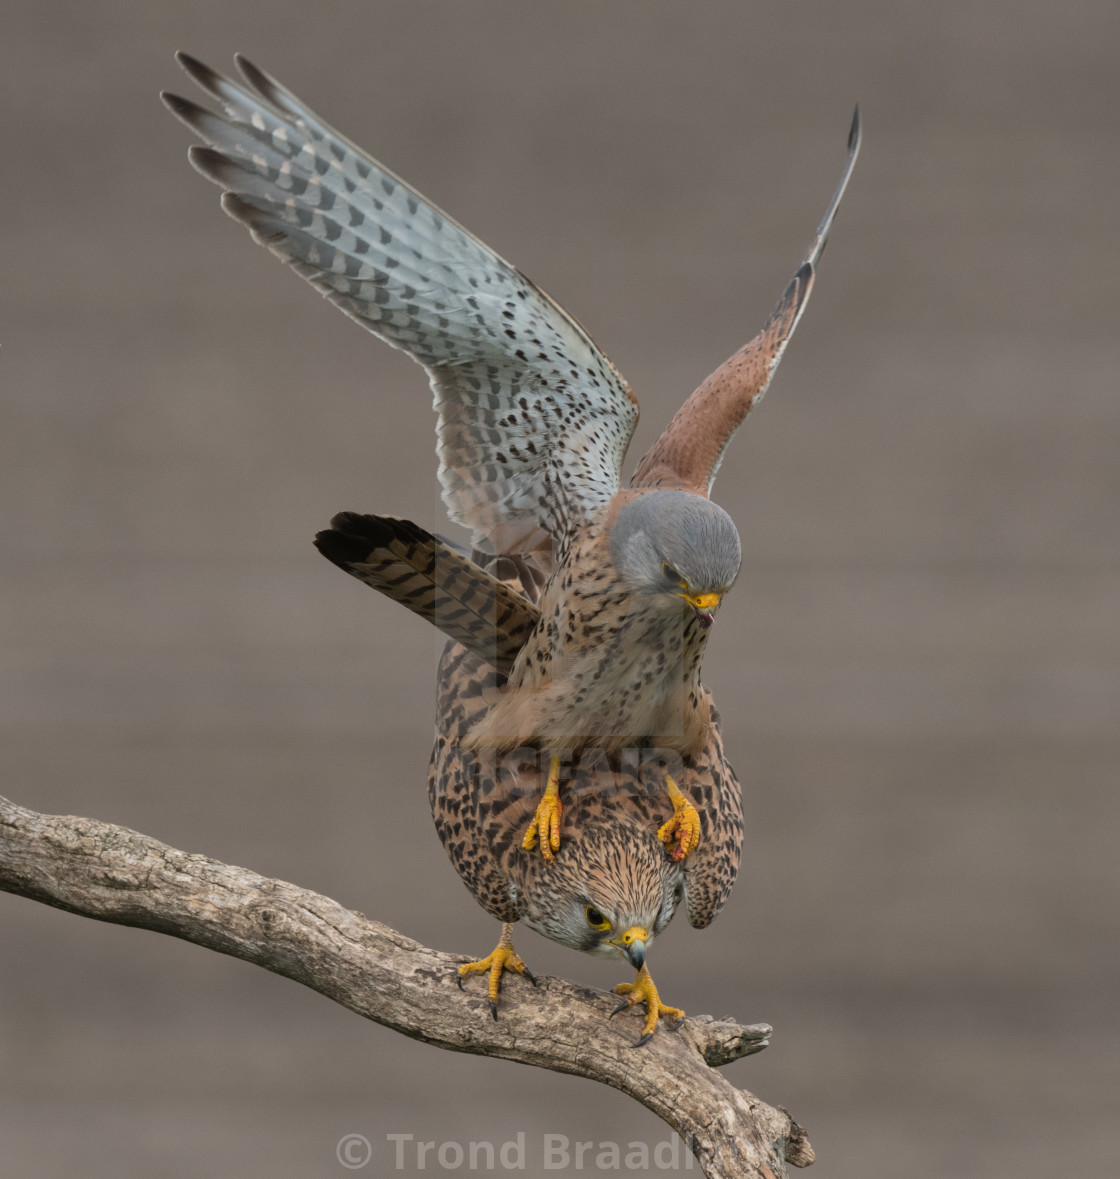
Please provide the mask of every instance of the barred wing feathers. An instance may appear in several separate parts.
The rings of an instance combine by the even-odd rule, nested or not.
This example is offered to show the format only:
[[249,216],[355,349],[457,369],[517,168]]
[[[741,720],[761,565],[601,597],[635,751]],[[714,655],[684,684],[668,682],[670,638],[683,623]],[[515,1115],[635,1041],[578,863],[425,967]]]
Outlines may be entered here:
[[169,109],[207,144],[189,152],[195,168],[224,189],[222,207],[347,315],[427,369],[438,415],[437,448],[443,497],[452,519],[470,529],[475,547],[493,552],[526,552],[543,547],[564,551],[573,528],[608,501],[618,488],[621,463],[638,415],[637,401],[625,381],[580,325],[528,279],[396,176],[315,116],[289,91],[243,58],[236,59],[246,85],[232,82],[186,54],[178,55],[184,69],[223,109],[218,115],[176,95],[163,95]]

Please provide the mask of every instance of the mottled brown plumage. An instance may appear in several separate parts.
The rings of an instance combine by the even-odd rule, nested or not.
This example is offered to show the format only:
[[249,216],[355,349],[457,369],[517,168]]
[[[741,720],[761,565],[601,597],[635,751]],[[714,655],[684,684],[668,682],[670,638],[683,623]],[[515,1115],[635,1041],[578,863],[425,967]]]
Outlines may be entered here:
[[[655,833],[673,812],[664,792],[664,767],[674,764],[673,752],[646,745],[611,758],[599,747],[590,744],[570,767],[571,778],[565,782],[561,852],[551,864],[521,848],[522,835],[535,809],[548,756],[533,745],[508,751],[465,749],[464,740],[502,693],[495,670],[459,644],[449,644],[440,663],[437,694],[437,737],[429,768],[429,796],[437,829],[452,862],[479,903],[501,922],[522,921],[550,937],[561,923],[558,902],[573,895],[619,917],[654,913],[650,934],[661,932],[683,895],[691,925],[705,928],[721,909],[737,874],[743,838],[740,785],[726,760],[715,709],[701,753],[690,761],[689,793],[700,814],[703,836],[699,848],[679,864],[670,860]],[[574,948],[594,952],[602,941],[584,926]]]
[[[171,111],[207,142],[190,151],[195,167],[225,190],[222,207],[350,317],[425,367],[435,398],[440,478],[449,515],[472,532],[473,560],[408,521],[342,514],[316,543],[334,563],[432,621],[452,638],[441,663],[429,790],[437,831],[457,870],[479,903],[504,924],[520,921],[574,949],[625,956],[641,973],[623,988],[649,1007],[644,1040],[664,1009],[644,966],[645,950],[684,898],[692,925],[706,926],[723,905],[738,870],[743,835],[739,785],[726,761],[712,700],[700,680],[701,661],[715,611],[739,571],[739,539],[730,518],[707,498],[730,438],[765,391],[808,297],[820,256],[859,147],[859,120],[854,119],[844,174],[808,253],[760,334],[708,378],[685,403],[623,490],[620,467],[637,418],[637,398],[580,325],[521,274],[397,177],[330,128],[276,81],[239,57],[245,87],[182,55],[184,69],[225,111],[219,116],[174,95],[164,97]],[[490,973],[493,1005],[502,968],[524,971],[507,927],[494,955],[470,967]]]
[[[533,920],[532,900],[551,891],[538,887],[540,878],[554,888],[573,861],[560,858],[555,869],[520,849],[521,836],[535,808],[541,773],[541,749],[465,751],[468,735],[502,698],[508,664],[502,653],[511,636],[527,637],[542,617],[532,600],[535,584],[522,593],[522,573],[509,558],[491,558],[487,565],[510,580],[502,581],[407,520],[342,513],[315,539],[320,551],[345,570],[456,636],[440,662],[437,702],[437,738],[430,765],[429,794],[438,833],[459,873],[482,905],[501,921]],[[588,846],[598,841],[592,829],[605,818],[605,842],[616,846],[625,838],[631,849],[619,858],[633,874],[642,862],[651,881],[668,865],[655,831],[672,814],[663,789],[664,765],[682,764],[671,748],[647,742],[636,754],[610,756],[594,745],[572,768],[572,778],[565,785],[565,833],[575,828]],[[699,850],[666,876],[673,890],[687,884],[689,920],[698,927],[711,922],[729,893],[738,864],[742,833],[739,785],[724,756],[717,723],[709,726],[700,756],[690,759],[692,795],[706,836]],[[611,895],[608,877],[599,872],[599,895]],[[454,592],[461,592],[470,609],[455,610]],[[706,691],[702,698],[706,715],[715,717]],[[614,797],[625,801],[602,810],[601,803]],[[661,885],[647,884],[647,891],[660,895]],[[442,610],[432,607],[437,596],[446,603]]]

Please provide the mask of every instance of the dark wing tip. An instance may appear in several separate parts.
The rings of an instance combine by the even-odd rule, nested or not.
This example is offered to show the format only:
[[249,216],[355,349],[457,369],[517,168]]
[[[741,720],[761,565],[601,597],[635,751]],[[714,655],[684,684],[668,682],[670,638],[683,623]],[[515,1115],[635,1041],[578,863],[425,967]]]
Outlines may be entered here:
[[235,53],[234,60],[238,70],[246,81],[250,83],[259,94],[265,95],[270,84],[275,84],[274,80],[267,73],[252,62],[243,53]]
[[187,117],[188,113],[195,104],[191,103],[188,99],[169,91],[160,91],[159,97],[161,101],[170,112],[184,122],[188,121]]
[[278,111],[295,118],[305,118],[309,112],[304,112],[301,102],[282,84],[270,74],[253,64],[244,54],[236,53],[235,62],[242,77],[259,97]]
[[[225,185],[225,174],[231,164],[228,158],[219,151],[209,146],[196,144],[188,148],[188,159],[194,169],[216,184]],[[184,119],[188,126],[193,126],[188,119]]]
[[861,119],[860,104],[857,102],[855,106],[847,146],[849,154],[854,152],[858,152],[862,137],[862,124]]
[[183,51],[177,51],[175,55],[176,61],[185,72],[204,89],[210,91],[214,82],[223,80],[220,75],[210,67],[191,55]]
[[[257,228],[267,214],[262,208],[244,199],[233,191],[226,191],[221,194],[220,203],[224,212],[250,229]],[[211,171],[196,165],[201,172],[219,184],[226,184],[225,180],[214,173],[218,165]],[[218,156],[218,162],[223,166],[229,163],[224,157]],[[274,227],[273,232],[284,232],[278,227]]]
[[847,155],[842,175],[808,252],[805,257],[805,261],[814,267],[818,264],[828,240],[832,225],[858,156],[862,138],[862,121],[858,102],[854,111],[847,144]]
[[206,109],[189,99],[168,91],[160,91],[160,99],[172,115],[197,134],[202,134],[197,125],[198,119],[207,115]]

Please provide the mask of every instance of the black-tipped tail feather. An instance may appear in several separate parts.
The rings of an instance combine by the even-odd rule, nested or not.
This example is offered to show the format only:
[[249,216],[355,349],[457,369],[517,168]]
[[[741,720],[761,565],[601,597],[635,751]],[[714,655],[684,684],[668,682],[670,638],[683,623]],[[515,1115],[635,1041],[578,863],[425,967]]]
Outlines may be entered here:
[[317,533],[314,544],[329,561],[433,623],[440,630],[494,666],[502,676],[508,675],[517,656],[538,621],[539,613],[533,604],[450,546],[414,523],[400,518],[343,512],[333,518],[330,529]]

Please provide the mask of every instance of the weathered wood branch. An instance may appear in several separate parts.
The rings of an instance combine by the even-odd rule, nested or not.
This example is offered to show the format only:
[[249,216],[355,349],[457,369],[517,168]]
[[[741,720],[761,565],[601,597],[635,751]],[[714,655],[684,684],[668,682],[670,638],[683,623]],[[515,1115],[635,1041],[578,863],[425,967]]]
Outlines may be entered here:
[[41,815],[0,798],[0,888],[86,917],[163,932],[256,964],[308,986],[361,1015],[404,1034],[447,1049],[498,1057],[598,1080],[628,1094],[665,1120],[693,1150],[708,1179],[773,1179],[787,1173],[786,1162],[806,1167],[814,1155],[801,1129],[783,1112],[732,1086],[714,1067],[765,1048],[770,1028],[702,1017],[689,1019],[677,1034],[662,1032],[640,1050],[633,1047],[632,1028],[606,1018],[616,1003],[615,996],[555,978],[541,978],[535,991],[525,980],[509,979],[503,989],[501,1019],[492,1020],[483,989],[455,987],[456,969],[463,957],[432,950],[322,895],[196,854],[183,852],[128,829],[86,818]]

